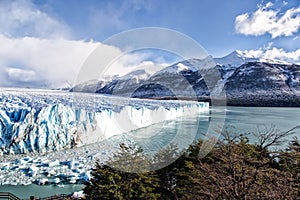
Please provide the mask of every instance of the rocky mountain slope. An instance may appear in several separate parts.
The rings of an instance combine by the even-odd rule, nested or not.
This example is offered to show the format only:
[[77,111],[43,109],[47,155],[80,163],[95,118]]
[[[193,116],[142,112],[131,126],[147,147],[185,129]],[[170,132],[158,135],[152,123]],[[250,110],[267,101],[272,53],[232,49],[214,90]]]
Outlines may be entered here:
[[253,106],[257,105],[262,106],[300,106],[300,66],[292,64],[274,64],[259,62],[250,62],[241,65],[233,71],[232,75],[227,78],[224,89],[226,91],[228,103],[235,105],[246,105]]
[[[104,94],[110,94],[118,96],[122,96],[138,98],[197,98],[201,100],[209,100],[211,97],[216,98],[226,98],[227,105],[250,106],[300,106],[300,66],[282,61],[264,58],[248,57],[240,51],[235,51],[230,54],[221,58],[214,58],[208,57],[202,60],[196,59],[190,59],[174,64],[159,71],[152,75],[148,74],[142,70],[132,72],[122,77],[113,80],[101,87],[98,86],[94,92]],[[86,89],[85,92],[91,92]]]
[[[97,93],[106,94],[111,94],[121,96],[131,97],[138,98],[149,98],[168,97],[185,96],[187,97],[193,95],[192,93],[197,93],[193,96],[201,96],[209,94],[208,89],[199,71],[192,65],[201,61],[194,59],[192,60],[184,61],[173,65],[166,68],[156,73],[151,76],[144,71],[135,71],[129,74],[114,80],[102,88],[96,91]],[[133,73],[139,75],[135,76],[132,76]]]

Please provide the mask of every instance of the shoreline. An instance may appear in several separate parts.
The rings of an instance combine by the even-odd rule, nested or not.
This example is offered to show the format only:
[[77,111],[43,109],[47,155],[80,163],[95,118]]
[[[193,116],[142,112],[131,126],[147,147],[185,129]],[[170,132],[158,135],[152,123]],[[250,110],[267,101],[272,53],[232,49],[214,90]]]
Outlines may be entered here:
[[[146,98],[144,99],[156,100],[176,100],[193,101],[204,102],[208,102],[211,107],[213,101],[214,106],[223,106],[244,107],[300,107],[300,95],[299,97],[297,96],[289,100],[290,99],[284,98],[278,98],[278,99],[261,96],[254,96],[252,95],[246,96],[247,95],[240,97],[229,97],[225,98],[215,97],[210,97],[204,96],[195,98],[183,97],[174,97],[168,96],[158,97]],[[139,99],[143,99],[144,98],[137,98]]]
[[70,195],[74,193],[75,192],[81,191],[84,187],[84,185],[82,184],[67,184],[63,186],[65,187],[60,187],[52,185],[42,185],[42,186],[34,184],[29,184],[31,185],[0,185],[0,191],[3,192],[9,192],[22,199],[29,199],[30,196],[36,196],[34,197],[44,198],[55,195],[62,195],[60,194]]

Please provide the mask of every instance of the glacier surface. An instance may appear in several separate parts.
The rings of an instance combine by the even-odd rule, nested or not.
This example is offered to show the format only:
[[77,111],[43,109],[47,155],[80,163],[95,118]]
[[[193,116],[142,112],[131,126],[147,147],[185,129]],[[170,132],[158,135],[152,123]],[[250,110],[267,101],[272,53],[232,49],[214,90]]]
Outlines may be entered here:
[[74,93],[54,91],[3,88],[0,92],[0,154],[41,153],[80,146],[97,142],[125,133],[141,128],[165,121],[172,120],[179,117],[183,117],[198,114],[209,109],[209,103],[181,101],[165,101],[133,99],[105,96],[96,94]]

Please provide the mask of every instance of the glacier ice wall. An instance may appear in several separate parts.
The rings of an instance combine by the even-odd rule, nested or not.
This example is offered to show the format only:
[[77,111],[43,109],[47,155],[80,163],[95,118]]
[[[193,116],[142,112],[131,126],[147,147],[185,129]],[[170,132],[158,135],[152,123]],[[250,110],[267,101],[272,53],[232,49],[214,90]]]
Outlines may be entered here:
[[1,105],[0,110],[0,153],[10,154],[34,152],[39,152],[39,153],[84,145],[96,142],[124,133],[167,120],[171,120],[183,116],[198,114],[209,109],[208,103],[192,102],[137,100],[132,100],[128,103],[127,101],[110,97],[96,96],[97,100],[95,102],[95,95],[89,95],[85,94],[78,101],[68,93],[56,93],[44,91],[38,92],[33,92],[29,90],[25,92],[13,91],[2,91],[0,101]]

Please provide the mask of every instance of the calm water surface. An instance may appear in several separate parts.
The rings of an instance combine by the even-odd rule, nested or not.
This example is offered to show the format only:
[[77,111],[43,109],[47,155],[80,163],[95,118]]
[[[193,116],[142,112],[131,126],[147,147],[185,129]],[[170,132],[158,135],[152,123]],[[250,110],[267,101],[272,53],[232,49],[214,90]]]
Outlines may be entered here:
[[66,185],[63,187],[54,186],[50,185],[42,186],[31,184],[32,185],[22,186],[4,185],[0,186],[0,191],[3,192],[9,192],[20,198],[25,199],[29,199],[31,195],[32,196],[39,197],[39,198],[44,197],[61,194],[70,194],[74,192],[75,191],[79,191],[85,186],[77,184],[73,185]]

